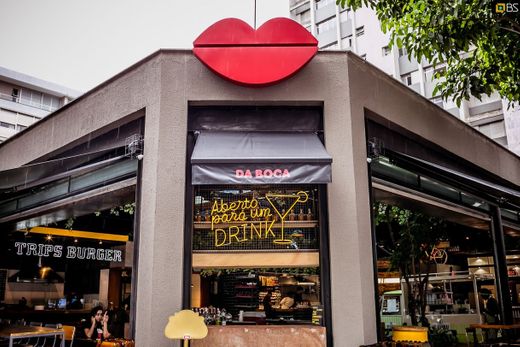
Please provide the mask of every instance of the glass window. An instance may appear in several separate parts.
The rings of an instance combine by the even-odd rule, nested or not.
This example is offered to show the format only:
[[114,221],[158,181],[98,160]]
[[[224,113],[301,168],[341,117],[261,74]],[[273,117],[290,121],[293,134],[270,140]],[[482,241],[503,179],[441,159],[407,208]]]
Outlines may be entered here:
[[334,42],[330,44],[321,48],[321,50],[335,50],[339,49],[337,42]]
[[342,46],[342,48],[347,49],[351,48],[352,46],[352,35],[349,35],[341,40]]
[[357,28],[356,27],[355,33],[357,38],[358,37],[364,35],[365,31],[364,33],[364,26],[362,26]]
[[44,94],[43,96],[42,107],[45,109],[52,111],[57,109],[59,104],[59,100],[57,97],[49,95]]
[[349,17],[349,11],[347,10],[348,11],[344,11],[340,13],[340,22],[347,22]]
[[197,186],[194,191],[192,248],[193,252],[192,291],[192,308],[205,317],[206,324],[219,324],[223,320],[234,320],[267,321],[271,324],[283,323],[287,318],[309,323],[322,324],[319,316],[315,313],[322,310],[319,257],[320,241],[318,187],[314,185],[272,185],[268,186]]
[[307,10],[297,15],[297,20],[301,25],[305,26],[309,24],[311,19],[310,12],[310,10]]
[[335,0],[316,0],[316,9],[320,9],[330,4],[336,3],[335,2]]
[[15,125],[10,123],[0,121],[0,126],[3,127],[11,129],[15,129]]
[[404,84],[408,86],[412,84],[412,79],[411,74],[406,74],[401,76],[401,79]]
[[331,18],[327,20],[317,24],[317,33],[320,34],[331,30],[335,30],[336,26],[336,19],[335,17],[331,17]]
[[487,136],[494,139],[495,138],[500,138],[506,136],[505,125],[504,119],[499,121],[485,124],[477,126],[476,128],[482,133]]
[[441,96],[437,96],[439,97],[434,97],[429,100],[438,106],[443,107],[444,105],[443,100]]

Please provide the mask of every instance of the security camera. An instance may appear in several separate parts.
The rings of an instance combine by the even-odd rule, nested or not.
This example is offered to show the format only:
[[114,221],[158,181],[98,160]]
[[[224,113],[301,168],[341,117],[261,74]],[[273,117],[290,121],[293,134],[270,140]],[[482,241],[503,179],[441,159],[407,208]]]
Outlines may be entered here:
[[369,163],[373,162],[372,161],[372,158],[369,158],[368,156],[367,161]]
[[140,154],[136,156],[137,160],[142,160],[144,157],[144,155],[142,154]]

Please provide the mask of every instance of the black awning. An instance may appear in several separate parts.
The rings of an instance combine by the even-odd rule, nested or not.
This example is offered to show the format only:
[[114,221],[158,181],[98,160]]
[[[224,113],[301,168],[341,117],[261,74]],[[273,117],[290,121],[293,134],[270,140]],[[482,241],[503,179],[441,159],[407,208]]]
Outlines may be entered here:
[[122,159],[125,156],[119,156],[103,160],[102,159],[106,155],[123,147],[115,147],[69,157],[56,159],[22,166],[17,168],[0,171],[0,192],[5,191],[9,192],[16,191],[32,187],[36,185],[47,183],[64,177],[69,175],[89,172],[110,164]]
[[236,132],[204,132],[199,135],[191,158],[192,168],[192,184],[266,184],[323,183],[331,182],[331,170],[330,166],[332,159],[315,133]]
[[435,178],[455,186],[461,186],[466,190],[478,196],[486,195],[494,200],[501,205],[510,205],[516,208],[520,207],[520,187],[513,188],[504,186],[500,184],[495,183],[452,169],[401,153],[391,151],[387,151],[388,156],[400,166],[411,169],[430,177]]

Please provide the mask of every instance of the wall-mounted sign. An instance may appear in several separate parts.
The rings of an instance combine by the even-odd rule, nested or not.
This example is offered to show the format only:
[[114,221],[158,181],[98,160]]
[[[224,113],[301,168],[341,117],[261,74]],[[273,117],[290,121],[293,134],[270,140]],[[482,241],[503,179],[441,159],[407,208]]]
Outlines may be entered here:
[[318,41],[302,26],[289,18],[275,18],[268,21],[256,30],[240,19],[228,18],[217,22],[205,30],[194,42],[193,52],[198,59],[214,72],[224,78],[241,85],[258,87],[271,85],[281,81],[293,75],[309,62],[318,50]]
[[227,164],[198,164],[192,165],[192,183],[197,185],[208,184],[289,184],[299,183],[303,184],[314,183],[327,183],[331,181],[331,170],[330,165],[325,165],[317,163],[287,163],[282,166],[274,164],[251,164],[247,165]]
[[69,259],[78,259],[93,260],[117,262],[122,262],[122,251],[120,250],[96,248],[91,247],[69,246],[64,247],[63,245],[49,244],[42,244],[23,242],[15,242],[16,254],[18,255],[35,256],[60,258],[65,257]]
[[[239,200],[228,203],[221,200],[213,203],[211,210],[211,229],[214,233],[214,247],[228,246],[234,243],[241,243],[255,240],[256,239],[271,239],[274,244],[290,244],[292,240],[285,238],[284,227],[285,221],[287,217],[297,203],[305,203],[308,199],[308,193],[301,191],[296,194],[266,194],[265,198],[272,207],[261,207],[257,198]],[[286,209],[281,210],[274,200],[284,199],[290,202]],[[273,226],[277,220],[274,215],[279,217],[281,225],[275,234]],[[218,224],[244,222],[238,225],[228,225],[224,228]]]

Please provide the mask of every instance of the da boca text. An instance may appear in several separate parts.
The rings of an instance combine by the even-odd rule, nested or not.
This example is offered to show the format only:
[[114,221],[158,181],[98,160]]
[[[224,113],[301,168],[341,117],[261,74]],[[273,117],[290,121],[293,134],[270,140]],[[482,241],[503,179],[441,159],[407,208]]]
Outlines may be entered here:
[[64,247],[61,245],[45,244],[41,244],[21,242],[15,242],[15,246],[17,255],[49,257],[60,258],[65,254],[66,258],[71,259],[80,259],[105,261],[122,262],[122,251],[120,250],[95,248],[89,247],[70,246]]
[[290,171],[287,169],[283,169],[257,169],[253,170],[247,169],[235,169],[235,178],[269,178],[276,177],[274,178],[290,177]]

